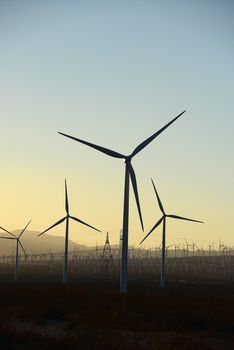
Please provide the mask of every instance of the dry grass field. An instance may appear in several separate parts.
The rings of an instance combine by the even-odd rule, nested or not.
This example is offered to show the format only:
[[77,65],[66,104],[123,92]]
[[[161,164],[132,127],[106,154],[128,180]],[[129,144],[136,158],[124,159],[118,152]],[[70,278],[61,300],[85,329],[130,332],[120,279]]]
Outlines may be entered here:
[[119,294],[117,285],[109,282],[104,283],[94,283],[90,280],[66,286],[46,283],[37,284],[27,283],[16,284],[2,283],[0,287],[0,350],[13,349],[17,350],[36,349],[115,349],[153,349],[174,350],[179,349],[234,350],[234,284],[223,283],[210,285],[200,284],[169,284],[165,290],[161,290],[156,284],[132,282],[129,287],[129,293],[125,295]]

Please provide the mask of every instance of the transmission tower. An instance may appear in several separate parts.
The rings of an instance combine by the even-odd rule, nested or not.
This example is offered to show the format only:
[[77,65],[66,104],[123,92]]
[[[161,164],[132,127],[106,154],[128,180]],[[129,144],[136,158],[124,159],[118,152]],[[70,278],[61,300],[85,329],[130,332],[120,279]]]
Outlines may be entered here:
[[106,235],[106,239],[105,243],[101,257],[101,271],[102,277],[106,278],[107,279],[111,279],[113,276],[113,258],[110,245],[108,231]]

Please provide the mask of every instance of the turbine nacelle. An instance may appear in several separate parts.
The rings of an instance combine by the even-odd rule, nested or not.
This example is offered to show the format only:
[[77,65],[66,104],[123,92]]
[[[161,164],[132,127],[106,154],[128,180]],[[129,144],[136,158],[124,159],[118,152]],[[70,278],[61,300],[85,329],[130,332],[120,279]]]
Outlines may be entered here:
[[125,157],[124,163],[126,164],[127,163],[131,163],[132,157],[133,156],[129,155]]

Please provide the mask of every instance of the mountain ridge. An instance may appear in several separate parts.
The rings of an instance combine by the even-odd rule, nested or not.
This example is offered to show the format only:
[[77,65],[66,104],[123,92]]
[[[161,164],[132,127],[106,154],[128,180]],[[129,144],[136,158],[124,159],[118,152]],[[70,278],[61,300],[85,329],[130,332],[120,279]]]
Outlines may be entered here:
[[[60,252],[64,250],[64,237],[54,235],[44,234],[42,238],[37,236],[41,233],[37,231],[32,231],[26,230],[21,237],[21,241],[24,248],[27,254],[39,253],[54,252]],[[15,248],[16,244],[14,240],[1,239],[0,248],[0,255],[10,255],[15,254]],[[72,251],[76,249],[81,249],[83,250],[90,249],[90,247],[83,245],[78,244],[73,241],[69,238],[69,251]],[[0,233],[1,237],[10,237],[10,235],[6,233]],[[11,232],[17,236],[20,232],[20,230],[14,230]],[[22,254],[21,248],[18,254]]]

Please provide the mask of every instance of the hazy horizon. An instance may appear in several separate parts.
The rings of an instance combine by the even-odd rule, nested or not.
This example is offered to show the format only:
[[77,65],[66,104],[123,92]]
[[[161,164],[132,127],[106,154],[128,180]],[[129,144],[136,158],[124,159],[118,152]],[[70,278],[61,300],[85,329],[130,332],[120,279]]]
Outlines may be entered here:
[[[21,238],[21,242],[27,254],[47,253],[52,252],[63,252],[64,248],[64,232],[57,230],[56,234],[51,232],[47,232],[42,236],[38,238],[40,231],[34,230],[26,230]],[[202,250],[211,252],[213,251],[217,252],[221,250],[228,255],[228,249],[233,249],[233,247],[226,244],[228,242],[218,241],[213,241],[211,245],[210,242],[193,240],[188,242],[185,238],[171,244],[166,244],[168,251],[188,250],[191,254],[194,248],[195,253],[199,251],[201,255]],[[77,247],[89,250],[91,248],[98,248],[102,250],[105,244],[106,238],[106,234],[103,234],[103,240],[101,241],[90,244],[81,244],[73,239],[69,238],[68,250],[71,252]],[[1,240],[0,254],[8,255],[15,254],[15,241]],[[160,249],[161,243],[152,242],[151,246],[148,244],[140,245],[138,241],[138,244],[133,244],[129,245],[129,249],[142,249],[154,251]],[[114,234],[108,233],[110,249],[115,249],[120,247],[120,241],[113,243],[112,239]],[[16,229],[10,232],[15,234],[20,233],[21,229]],[[0,237],[8,237],[7,233],[3,233]],[[20,248],[20,255],[24,255],[22,250]]]
[[[137,245],[148,231],[161,216],[150,180],[154,179],[159,193],[167,212],[201,220],[206,224],[168,221],[167,234],[167,244],[189,240],[206,245],[219,239],[230,245],[234,244],[232,213],[234,206],[233,172],[234,168],[233,151],[234,147],[233,88],[234,77],[233,18],[234,3],[230,1],[148,1],[121,1],[114,3],[103,1],[11,1],[0,0],[0,36],[1,42],[0,71],[1,75],[0,88],[2,100],[0,107],[1,129],[0,145],[1,149],[1,178],[0,225],[9,230],[24,227],[28,220],[32,219],[29,230],[42,231],[65,215],[64,202],[64,179],[67,179],[71,214],[102,230],[103,235],[72,222],[69,238],[79,244],[94,245],[103,243],[108,230],[112,244],[117,244],[122,223],[124,174],[124,161],[111,158],[76,142],[63,137],[56,132],[63,132],[125,154],[130,153],[139,143],[152,134],[185,109],[186,113],[134,158],[133,165],[136,173],[145,229],[142,234],[132,191],[130,198],[129,245]],[[158,245],[161,240],[161,227],[146,240],[144,247]],[[50,235],[64,234],[65,227],[61,226],[51,231]]]

